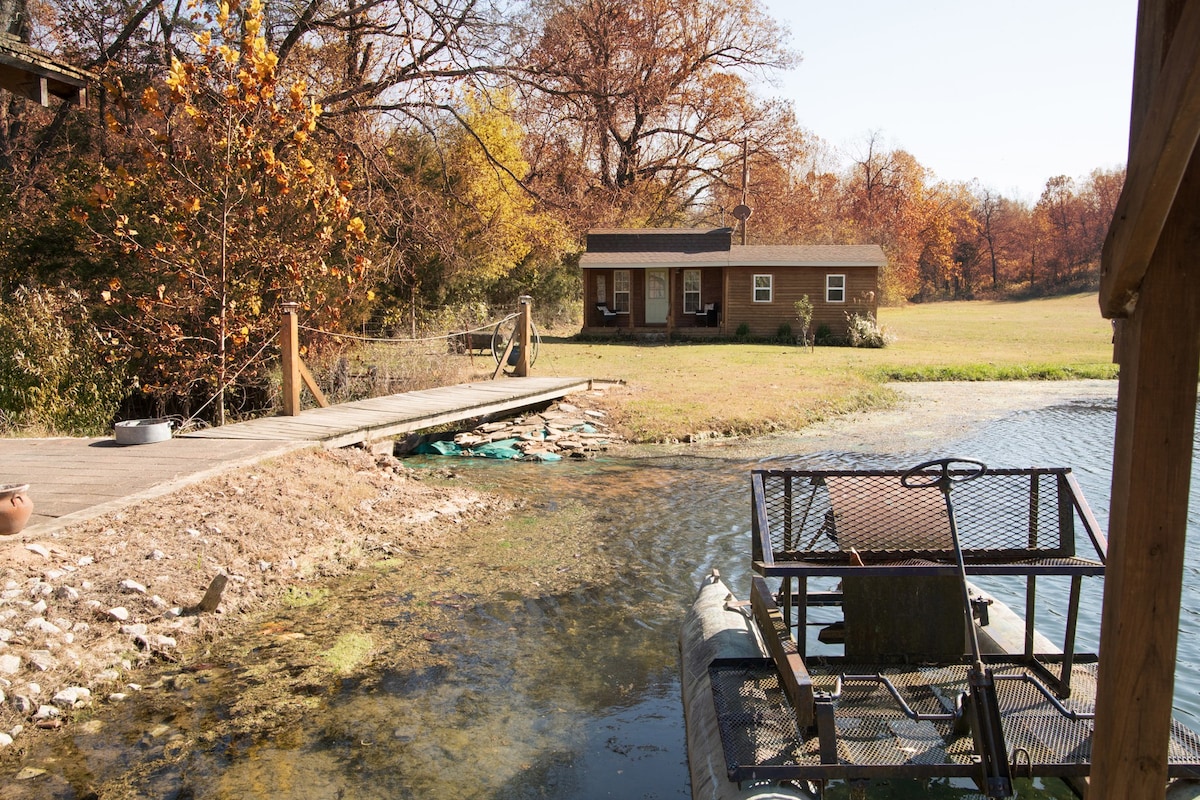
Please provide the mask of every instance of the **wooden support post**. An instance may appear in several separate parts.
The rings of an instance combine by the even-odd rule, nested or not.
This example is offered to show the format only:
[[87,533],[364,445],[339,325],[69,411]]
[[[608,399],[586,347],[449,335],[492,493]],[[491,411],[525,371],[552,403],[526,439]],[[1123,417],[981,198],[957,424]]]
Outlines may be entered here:
[[282,382],[282,396],[283,416],[297,416],[300,412],[300,389],[301,385],[297,311],[299,303],[285,302],[280,304],[282,312],[279,345],[281,352]]
[[1186,534],[1200,355],[1200,280],[1196,279],[1200,249],[1200,158],[1193,157],[1139,289],[1132,316],[1123,323],[1120,338],[1120,373],[1109,533],[1109,553],[1103,604],[1096,714],[1089,799],[1140,800],[1164,796]]
[[519,347],[517,362],[514,368],[514,375],[518,377],[525,377],[529,376],[531,351],[533,339],[532,334],[532,298],[528,296],[521,296],[519,300],[519,315],[517,323],[517,332]]

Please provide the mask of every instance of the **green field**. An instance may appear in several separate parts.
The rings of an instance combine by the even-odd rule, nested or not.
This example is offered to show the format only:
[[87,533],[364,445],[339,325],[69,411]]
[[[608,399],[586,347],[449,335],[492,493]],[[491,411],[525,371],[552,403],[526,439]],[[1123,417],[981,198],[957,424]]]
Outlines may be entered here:
[[819,347],[812,351],[790,345],[766,343],[657,343],[577,341],[566,338],[546,338],[533,374],[623,379],[630,389],[616,411],[620,425],[637,441],[662,441],[709,429],[728,435],[749,435],[800,428],[839,413],[888,407],[896,397],[884,384],[889,380],[983,380],[1115,378],[1109,322],[1100,316],[1094,293],[1018,302],[985,301],[940,303],[881,309],[878,321],[894,340],[884,349]]

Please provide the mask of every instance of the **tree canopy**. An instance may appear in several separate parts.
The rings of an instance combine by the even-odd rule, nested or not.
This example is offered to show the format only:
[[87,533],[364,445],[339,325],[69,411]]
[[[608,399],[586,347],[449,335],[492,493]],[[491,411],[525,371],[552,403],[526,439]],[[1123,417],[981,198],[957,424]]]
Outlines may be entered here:
[[264,2],[260,0],[50,0],[29,7],[22,29],[34,45],[99,72],[91,106],[42,108],[0,91],[0,298],[51,289],[79,299],[105,343],[100,361],[128,367],[127,386],[160,410],[194,411],[204,404],[219,421],[228,402],[249,402],[273,358],[271,311],[282,299],[300,302],[306,321],[326,329],[416,330],[451,307],[509,303],[519,294],[542,292],[542,308],[569,309],[581,296],[576,258],[588,227],[726,225],[743,197],[754,209],[747,234],[753,243],[880,243],[890,259],[882,284],[888,302],[1046,293],[1095,285],[1101,241],[1124,177],[1123,170],[1051,177],[1036,204],[1006,198],[990,187],[946,182],[876,132],[842,153],[797,124],[793,107],[771,96],[763,80],[800,64],[785,30],[755,1],[734,5],[713,0],[426,0]]

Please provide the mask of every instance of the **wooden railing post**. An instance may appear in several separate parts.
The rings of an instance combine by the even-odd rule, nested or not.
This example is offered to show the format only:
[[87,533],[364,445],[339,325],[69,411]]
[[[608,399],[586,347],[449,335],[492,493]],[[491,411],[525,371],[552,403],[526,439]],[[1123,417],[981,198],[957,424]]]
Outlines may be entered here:
[[519,351],[517,362],[514,368],[514,376],[525,377],[529,375],[532,340],[532,321],[531,310],[532,298],[528,296],[520,296],[519,301],[518,333]]
[[301,380],[299,372],[300,366],[298,334],[298,320],[297,316],[298,302],[282,302],[281,307],[282,314],[279,340],[281,353],[282,381],[282,396],[283,416],[297,416],[300,412],[300,394]]

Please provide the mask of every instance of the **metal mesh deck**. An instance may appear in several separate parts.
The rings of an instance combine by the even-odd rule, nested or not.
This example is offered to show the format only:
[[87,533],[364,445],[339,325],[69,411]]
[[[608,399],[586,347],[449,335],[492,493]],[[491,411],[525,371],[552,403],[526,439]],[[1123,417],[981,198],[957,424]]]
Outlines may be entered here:
[[[909,720],[889,692],[879,683],[846,683],[836,704],[837,763],[822,763],[816,731],[800,733],[779,684],[778,672],[770,659],[715,660],[709,670],[730,780],[910,777],[975,777],[978,772],[971,735],[954,733],[949,723]],[[1090,769],[1092,720],[1071,720],[1060,713],[1035,687],[1024,681],[997,679],[996,685],[1006,742],[1017,775],[1052,776],[1087,775]],[[839,674],[883,674],[889,678],[912,709],[920,714],[951,713],[956,696],[966,689],[969,665],[873,665],[817,662],[808,664],[816,690],[831,691]],[[1173,722],[1167,771],[1171,777],[1195,775],[1200,768],[1200,738],[1179,724]],[[1073,666],[1072,697],[1061,702],[1073,712],[1090,713],[1095,703],[1095,664],[1077,664]],[[1016,660],[991,663],[996,675],[1034,675],[1030,668]]]
[[[798,562],[816,564],[844,560],[851,547],[869,562],[919,557],[940,561],[951,559],[952,548],[947,510],[941,493],[935,487],[903,488],[900,483],[901,471],[761,470],[754,472],[755,530],[756,558],[776,563]],[[988,470],[976,480],[954,484],[954,502],[958,532],[967,564],[1059,560],[1058,565],[1069,568],[1098,563],[1076,558],[1076,528],[1093,534],[1091,516],[1066,468]]]

